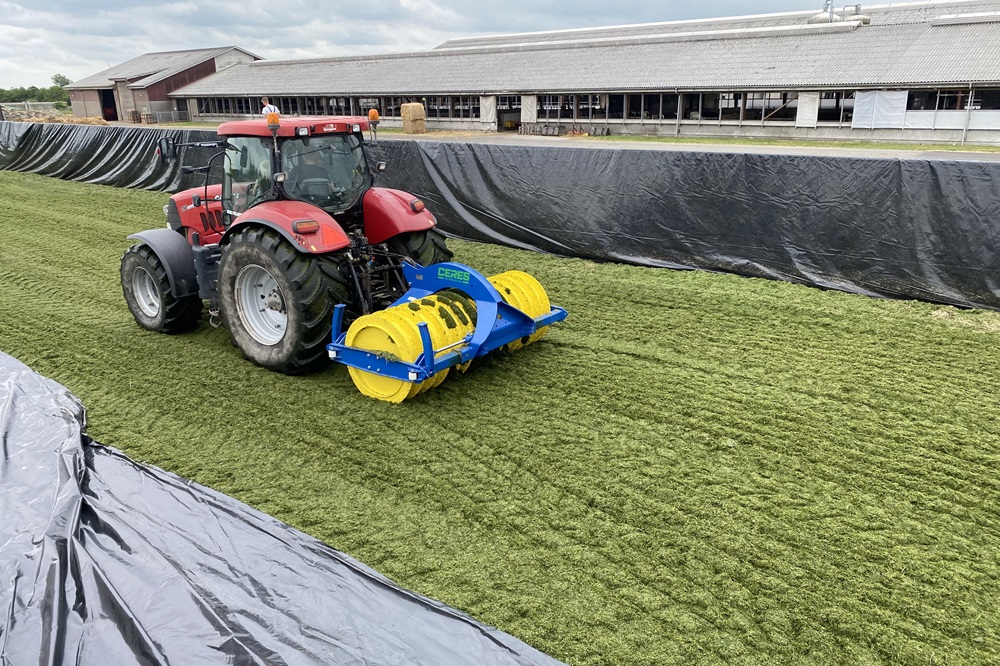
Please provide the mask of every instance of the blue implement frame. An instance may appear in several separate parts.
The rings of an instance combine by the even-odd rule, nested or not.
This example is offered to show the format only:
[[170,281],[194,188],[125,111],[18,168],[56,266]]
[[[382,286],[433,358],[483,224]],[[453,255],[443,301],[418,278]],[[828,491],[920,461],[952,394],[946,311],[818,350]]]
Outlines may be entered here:
[[446,289],[457,289],[475,301],[477,311],[477,327],[462,340],[442,349],[434,349],[427,324],[421,321],[418,326],[423,351],[413,363],[390,359],[376,353],[348,346],[343,328],[344,304],[335,306],[332,325],[332,342],[327,347],[330,358],[337,362],[369,372],[409,382],[418,383],[449,367],[465,363],[516,340],[530,335],[540,328],[562,321],[567,317],[567,310],[554,305],[549,312],[535,319],[504,302],[500,294],[487,278],[470,267],[458,263],[448,262],[421,267],[408,264],[403,265],[404,276],[411,288],[389,307],[416,301]]

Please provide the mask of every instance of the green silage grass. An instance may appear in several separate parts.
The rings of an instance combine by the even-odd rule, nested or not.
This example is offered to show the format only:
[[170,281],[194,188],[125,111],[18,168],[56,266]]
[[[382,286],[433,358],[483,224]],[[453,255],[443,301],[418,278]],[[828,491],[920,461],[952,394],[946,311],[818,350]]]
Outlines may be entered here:
[[243,361],[224,333],[205,324],[194,333],[168,337],[138,329],[124,305],[117,271],[128,233],[162,225],[165,196],[0,171],[0,349],[66,386],[87,405],[89,435],[132,456],[229,494],[347,552],[408,588],[443,601],[573,664],[988,664],[1000,655],[1000,398],[1000,314],[907,301],[880,300],[771,281],[563,259],[486,245],[452,242],[458,260],[491,274],[516,267],[535,275],[571,317],[540,342],[513,354],[491,358],[409,403],[393,406],[361,397],[342,367],[295,379],[270,373]]

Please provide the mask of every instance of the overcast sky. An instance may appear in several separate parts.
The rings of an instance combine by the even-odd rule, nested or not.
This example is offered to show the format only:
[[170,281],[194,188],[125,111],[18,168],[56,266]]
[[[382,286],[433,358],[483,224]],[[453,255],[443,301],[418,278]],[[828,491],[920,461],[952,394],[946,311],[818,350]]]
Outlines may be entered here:
[[536,31],[816,9],[822,9],[822,0],[764,0],[757,2],[726,0],[679,1],[607,0],[508,0],[480,2],[465,0],[376,0],[356,2],[321,2],[301,0],[203,0],[199,1],[99,0],[0,0],[0,88],[28,86],[48,87],[57,72],[76,81],[147,52],[236,45],[269,60],[425,50],[451,38],[500,33]]

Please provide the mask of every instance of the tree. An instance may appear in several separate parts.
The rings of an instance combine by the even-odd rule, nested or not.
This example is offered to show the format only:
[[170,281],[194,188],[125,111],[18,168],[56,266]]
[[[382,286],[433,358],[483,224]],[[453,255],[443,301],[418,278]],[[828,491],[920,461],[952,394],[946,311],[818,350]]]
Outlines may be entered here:
[[35,86],[5,89],[0,88],[0,102],[7,102],[11,103],[28,101],[41,102],[58,102],[69,103],[69,95],[63,86],[71,83],[69,78],[61,74],[56,74],[51,78],[55,85],[45,88],[39,88]]

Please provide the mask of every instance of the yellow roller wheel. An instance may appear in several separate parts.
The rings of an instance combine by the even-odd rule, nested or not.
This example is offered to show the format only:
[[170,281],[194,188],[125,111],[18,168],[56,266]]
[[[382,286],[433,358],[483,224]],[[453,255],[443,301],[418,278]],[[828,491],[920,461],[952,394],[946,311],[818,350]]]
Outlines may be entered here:
[[[506,303],[520,310],[533,318],[546,314],[552,309],[547,294],[541,284],[532,276],[524,272],[515,270],[502,273],[488,278],[490,282],[498,291]],[[516,350],[527,344],[537,341],[545,334],[547,327],[542,327],[530,336],[512,342],[507,346],[512,350]]]
[[[446,290],[421,299],[358,318],[349,328],[345,342],[349,346],[410,363],[414,363],[423,350],[419,329],[420,322],[427,324],[433,347],[439,349],[458,343],[474,331],[477,321],[476,302],[460,291]],[[398,403],[439,385],[445,380],[450,369],[442,371],[418,384],[351,367],[349,372],[357,388],[366,396],[390,402]],[[535,278],[521,271],[510,271],[488,278],[506,302],[535,319],[552,309],[545,290]],[[517,349],[542,337],[547,329],[543,328],[531,335],[510,343],[508,348]],[[456,367],[463,372],[469,367],[471,361]]]
[[[451,290],[447,290],[434,294],[440,303],[448,307],[453,321],[446,323],[453,324],[462,330],[463,338],[475,329],[477,318],[477,312],[475,301],[461,292]],[[465,373],[472,364],[471,360],[465,363],[453,367],[457,370]]]
[[[422,322],[427,323],[433,346],[437,349],[455,342],[463,336],[456,337],[457,332],[449,329],[440,310],[442,305],[434,295],[420,300],[383,311],[400,320],[400,324],[410,326],[419,340],[419,333],[418,324]],[[420,392],[428,390],[441,384],[447,376],[450,369],[445,369],[424,381],[420,385]],[[414,356],[411,362],[417,358]]]
[[[419,333],[408,326],[402,326],[392,317],[385,317],[382,312],[363,316],[354,321],[350,327],[345,341],[348,345],[399,360],[413,360],[419,354],[420,344]],[[366,396],[390,402],[398,403],[419,393],[420,385],[369,372],[349,366],[349,373],[357,388]]]
[[[459,311],[464,314],[465,310],[457,310],[446,294],[439,293],[419,301],[419,309],[415,309],[412,303],[399,308],[400,312],[408,313],[415,327],[420,321],[427,321],[434,348],[439,349],[445,346],[452,345],[464,339],[474,328],[474,319],[467,316],[463,319],[458,315]],[[426,391],[441,384],[448,375],[448,369],[423,382],[420,391]],[[469,364],[454,366],[463,371]]]
[[[466,315],[464,324],[456,314],[450,299],[432,296],[358,318],[350,327],[345,341],[347,345],[413,363],[423,351],[418,325],[421,321],[427,323],[433,347],[438,349],[462,340],[474,327],[473,320]],[[382,400],[397,403],[437,386],[447,377],[448,369],[438,373],[419,384],[392,378],[351,367],[349,372],[357,388],[365,395]]]

